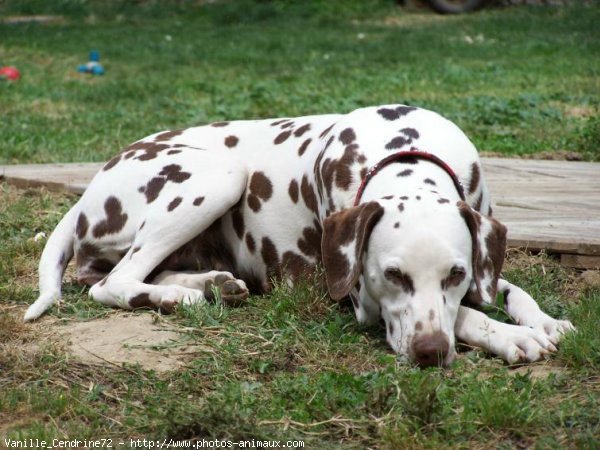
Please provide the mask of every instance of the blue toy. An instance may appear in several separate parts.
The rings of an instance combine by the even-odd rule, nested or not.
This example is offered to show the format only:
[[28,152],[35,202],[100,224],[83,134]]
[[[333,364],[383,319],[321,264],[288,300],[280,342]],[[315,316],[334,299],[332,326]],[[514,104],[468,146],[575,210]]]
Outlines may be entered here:
[[91,51],[89,57],[89,61],[85,64],[79,65],[77,69],[78,72],[87,73],[95,75],[104,75],[104,70],[103,66],[99,63],[100,57],[99,51]]

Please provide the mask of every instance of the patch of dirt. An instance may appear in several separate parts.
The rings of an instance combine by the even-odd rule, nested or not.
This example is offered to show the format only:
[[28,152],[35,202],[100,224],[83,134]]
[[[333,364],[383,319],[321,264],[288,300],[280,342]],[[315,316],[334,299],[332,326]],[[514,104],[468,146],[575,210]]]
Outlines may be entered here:
[[187,346],[185,335],[175,329],[155,321],[154,314],[144,313],[126,313],[117,312],[104,319],[96,319],[85,322],[72,322],[65,325],[57,325],[57,332],[67,345],[66,350],[84,363],[96,364],[100,363],[116,365],[129,364],[139,364],[142,368],[163,372],[171,371],[183,366],[189,361],[192,354],[196,353],[197,347]]

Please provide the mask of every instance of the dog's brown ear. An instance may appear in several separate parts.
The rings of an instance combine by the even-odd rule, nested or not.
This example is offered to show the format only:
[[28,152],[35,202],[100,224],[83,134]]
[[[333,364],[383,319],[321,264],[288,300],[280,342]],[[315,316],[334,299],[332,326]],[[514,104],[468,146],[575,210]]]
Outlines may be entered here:
[[479,305],[483,303],[494,303],[496,299],[498,279],[503,265],[506,247],[506,238],[507,230],[505,226],[491,217],[482,215],[473,209],[466,203],[461,201],[458,205],[460,213],[466,222],[472,238],[472,253],[473,279],[464,300],[472,304]]
[[376,202],[370,202],[335,213],[325,219],[321,245],[328,290],[331,297],[337,301],[348,295],[357,282],[362,270],[362,257],[369,239],[372,229],[384,213],[383,207]]

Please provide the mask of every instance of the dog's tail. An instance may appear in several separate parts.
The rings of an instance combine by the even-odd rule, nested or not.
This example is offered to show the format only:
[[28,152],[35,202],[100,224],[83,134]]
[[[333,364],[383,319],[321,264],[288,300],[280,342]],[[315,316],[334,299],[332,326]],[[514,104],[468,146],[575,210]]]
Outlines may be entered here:
[[61,297],[61,285],[64,272],[68,263],[73,256],[73,250],[74,236],[79,208],[76,204],[63,218],[50,236],[46,244],[41,257],[39,267],[39,296],[35,302],[28,308],[24,316],[24,321],[30,321],[39,317]]

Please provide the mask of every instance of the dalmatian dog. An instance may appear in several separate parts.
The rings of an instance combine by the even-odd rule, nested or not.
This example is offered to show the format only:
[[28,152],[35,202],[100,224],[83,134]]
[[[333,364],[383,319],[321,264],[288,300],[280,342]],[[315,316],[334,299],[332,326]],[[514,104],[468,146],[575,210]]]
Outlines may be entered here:
[[[329,294],[336,301],[350,296],[358,322],[369,324],[384,320],[388,342],[393,350],[421,366],[448,366],[455,357],[455,339],[489,350],[510,363],[535,361],[554,351],[562,335],[573,328],[570,322],[548,317],[527,293],[500,277],[505,252],[506,228],[492,217],[490,199],[475,147],[457,126],[434,112],[402,104],[358,109],[347,114],[248,121],[225,122],[154,134],[130,145],[101,168],[80,200],[62,219],[47,242],[39,266],[40,296],[25,313],[25,321],[36,319],[60,298],[62,277],[69,260],[75,257],[78,281],[91,287],[89,295],[105,305],[127,309],[150,307],[170,311],[178,304],[204,303],[219,296],[225,304],[243,304],[251,291],[268,292],[273,279],[282,278],[291,283],[322,265]],[[495,303],[498,292],[504,296],[504,307],[515,325],[490,319],[475,307]]]

